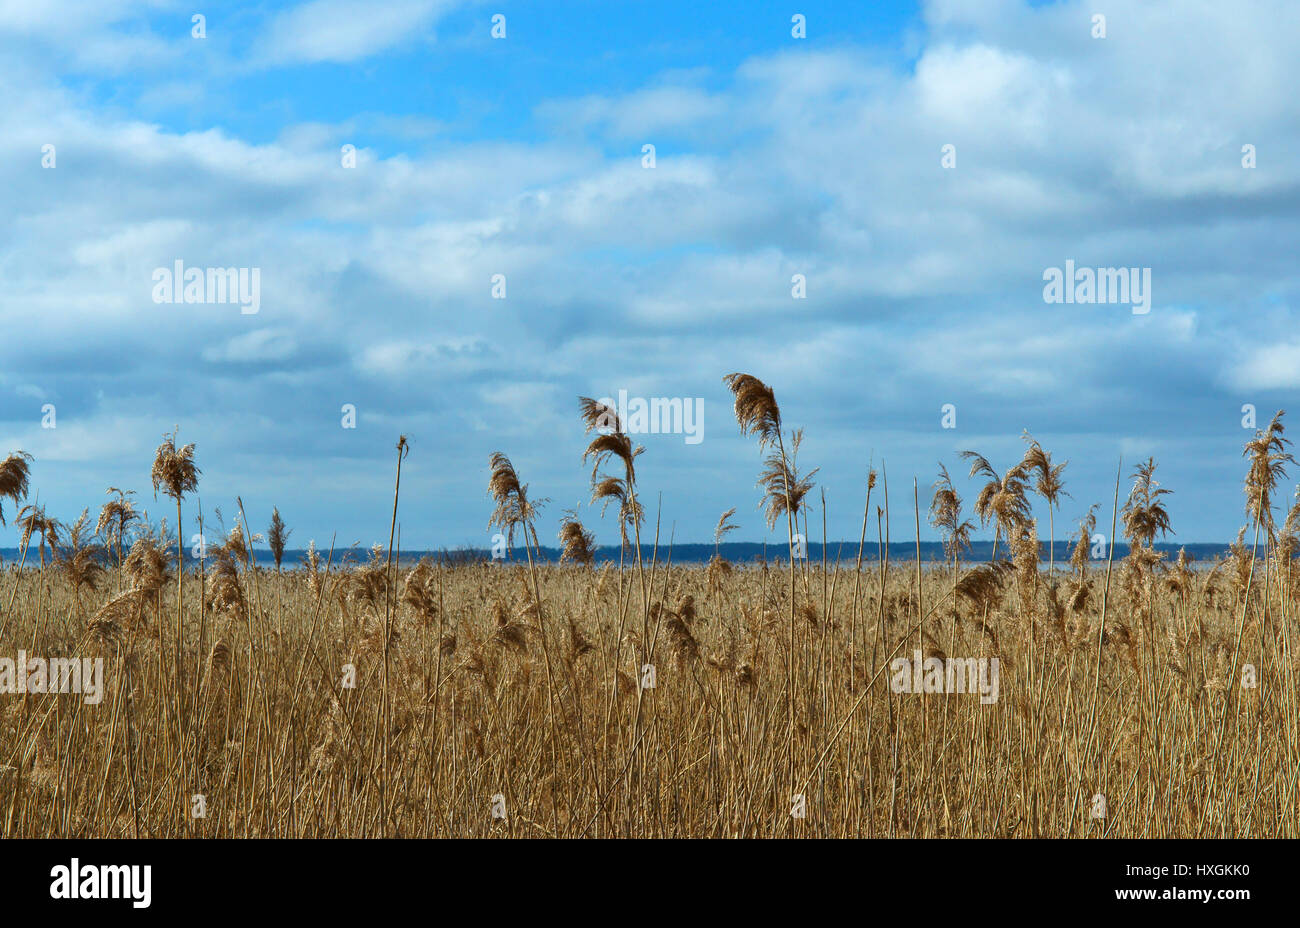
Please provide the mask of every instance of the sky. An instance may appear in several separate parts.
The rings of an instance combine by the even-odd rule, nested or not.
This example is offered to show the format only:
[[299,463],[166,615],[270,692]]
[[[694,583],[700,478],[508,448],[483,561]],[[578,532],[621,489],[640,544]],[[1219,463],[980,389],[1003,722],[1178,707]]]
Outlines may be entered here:
[[[184,519],[245,508],[256,530],[278,506],[297,546],[385,542],[391,517],[397,436],[408,435],[398,516],[403,549],[489,545],[488,455],[502,450],[546,507],[537,530],[546,543],[571,507],[603,543],[618,543],[614,517],[592,510],[577,397],[680,398],[703,408],[698,434],[638,434],[641,497],[678,541],[707,541],[722,511],[737,508],[735,541],[779,540],[758,511],[758,444],[738,432],[723,374],[748,371],[773,386],[787,427],[806,429],[799,460],[826,495],[829,537],[858,537],[868,468],[885,469],[891,484],[893,539],[911,537],[911,482],[925,502],[942,461],[970,506],[978,490],[956,455],[975,448],[1002,470],[1021,457],[1026,429],[1068,467],[1055,536],[1062,539],[1095,501],[1107,526],[1116,470],[1154,455],[1179,542],[1229,541],[1245,521],[1242,450],[1254,406],[1258,427],[1294,402],[1300,378],[1296,245],[1300,240],[1300,4],[1279,2],[938,0],[917,3],[475,2],[400,0],[219,3],[0,0],[0,204],[9,220],[0,232],[0,450],[33,454],[31,496],[64,521],[99,508],[110,485],[134,489],[154,520],[175,512],[148,484],[154,448],[177,425],[204,472]],[[1046,302],[1045,272],[1071,267],[1150,269],[1149,312],[1116,302]],[[257,269],[258,312],[233,302],[158,302],[157,274],[182,267]],[[18,543],[12,524],[0,530],[0,547]]]

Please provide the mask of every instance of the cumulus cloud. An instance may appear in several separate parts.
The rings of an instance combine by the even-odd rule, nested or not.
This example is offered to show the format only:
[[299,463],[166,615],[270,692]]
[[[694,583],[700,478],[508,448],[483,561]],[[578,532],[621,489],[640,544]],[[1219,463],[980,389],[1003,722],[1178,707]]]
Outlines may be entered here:
[[1300,386],[1300,342],[1287,340],[1246,348],[1226,373],[1227,379],[1232,386],[1243,391],[1270,390],[1292,390]]
[[278,15],[272,20],[259,47],[259,56],[269,64],[329,62],[349,62],[364,58],[391,47],[408,42],[430,27],[443,12],[456,5],[448,0],[391,0],[362,4],[341,0],[309,0]]
[[283,362],[294,356],[297,349],[296,341],[291,333],[285,329],[264,328],[228,339],[222,344],[203,348],[202,355],[204,360],[215,362],[243,363],[262,362]]
[[[1023,427],[1068,459],[1077,506],[1105,497],[1119,455],[1169,454],[1161,474],[1189,505],[1181,539],[1229,538],[1236,525],[1241,403],[1275,408],[1300,384],[1292,295],[1300,186],[1300,63],[1277,38],[1300,27],[1300,9],[1289,3],[1112,3],[1106,40],[1090,39],[1090,7],[966,2],[927,3],[914,59],[900,68],[868,44],[798,45],[756,54],[726,75],[651,75],[627,92],[580,92],[532,103],[531,135],[454,139],[440,120],[364,114],[339,125],[305,120],[253,138],[222,127],[174,128],[92,101],[22,67],[0,76],[0,203],[12,220],[0,237],[0,310],[24,332],[4,342],[0,419],[52,458],[40,481],[140,486],[156,438],[178,421],[200,446],[209,491],[302,506],[306,538],[382,510],[387,449],[404,430],[430,458],[405,541],[418,545],[481,540],[484,460],[495,449],[510,452],[542,494],[568,502],[585,494],[576,395],[703,396],[707,441],[689,448],[673,436],[649,436],[641,470],[679,521],[678,538],[703,539],[719,511],[746,504],[758,455],[732,424],[721,374],[748,369],[775,384],[789,423],[808,427],[804,454],[829,489],[832,533],[848,536],[868,462],[886,455],[893,471],[927,480],[939,458],[973,445],[996,460],[1019,452]],[[257,46],[264,63],[355,62],[429,35],[451,5],[417,1],[371,7],[317,0],[279,14]],[[1114,305],[1045,305],[1041,273],[1070,259],[1080,266],[1151,267],[1155,300],[1148,317]],[[150,273],[177,260],[190,266],[261,267],[262,310],[151,303]],[[393,152],[358,137],[360,127],[389,125],[431,146]],[[54,23],[0,6],[0,28],[58,39]],[[314,501],[340,468],[352,495],[330,513]],[[59,404],[59,438],[33,429],[37,396]],[[109,35],[125,15],[88,18],[89,35]],[[357,167],[341,167],[338,146],[357,137]],[[957,431],[939,428],[942,404],[958,406]],[[642,168],[640,144],[659,140],[656,167]],[[58,145],[58,169],[39,167],[44,143]],[[342,404],[358,407],[358,429],[340,427]],[[1259,168],[1241,167],[1245,143],[1257,146]],[[285,449],[319,463],[304,476]],[[793,275],[805,276],[807,299],[792,299]],[[956,168],[940,166],[945,144],[955,146]],[[496,274],[505,275],[507,298],[492,298]]]

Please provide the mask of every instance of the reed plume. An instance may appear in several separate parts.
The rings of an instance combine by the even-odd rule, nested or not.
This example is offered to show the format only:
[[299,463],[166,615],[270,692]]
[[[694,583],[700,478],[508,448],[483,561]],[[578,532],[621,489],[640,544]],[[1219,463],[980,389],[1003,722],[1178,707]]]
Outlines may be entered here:
[[181,506],[184,494],[196,491],[201,472],[194,460],[195,445],[191,443],[180,447],[176,443],[178,427],[166,435],[156,451],[151,473],[151,477],[155,498],[160,489],[175,500],[177,513],[176,533],[177,547],[177,607],[175,627],[175,656],[177,681],[182,673],[181,660],[183,625],[183,526]]
[[[720,555],[720,545],[728,534],[738,529],[739,525],[731,521],[736,511],[734,506],[721,515],[713,533],[715,548],[714,556],[710,564],[710,577],[717,577],[719,573],[725,569],[721,567],[713,568],[713,562],[721,563],[723,559]],[[715,583],[711,583],[711,587],[715,586]]]
[[1054,514],[1059,505],[1060,497],[1071,495],[1064,490],[1062,475],[1069,461],[1065,461],[1054,465],[1050,454],[1026,431],[1023,436],[1029,447],[1022,461],[1022,467],[1027,474],[1034,474],[1033,490],[1048,503],[1049,519],[1049,579],[1054,576]]
[[1130,477],[1135,481],[1121,513],[1125,536],[1133,546],[1151,548],[1157,533],[1163,537],[1172,531],[1169,514],[1161,498],[1173,491],[1160,487],[1154,476],[1157,465],[1152,457],[1141,463]]
[[171,557],[160,545],[156,536],[151,529],[135,540],[125,560],[124,566],[126,574],[131,580],[133,589],[146,593],[152,596],[157,594],[163,585],[170,580],[170,571]]
[[1292,443],[1284,435],[1285,427],[1282,422],[1285,410],[1277,412],[1265,430],[1258,430],[1244,448],[1243,457],[1249,458],[1249,467],[1245,484],[1246,512],[1249,517],[1262,525],[1268,542],[1272,543],[1276,541],[1275,525],[1272,513],[1272,496],[1278,482],[1286,476],[1286,464],[1296,464],[1295,457],[1285,449]]
[[790,470],[783,441],[781,412],[772,388],[752,375],[734,372],[724,376],[724,382],[733,394],[735,415],[742,435],[757,434],[760,452],[775,444],[780,460],[779,473],[787,493],[783,507],[787,520],[789,554],[788,573],[789,577],[787,686],[788,720],[788,776],[791,788],[795,786],[795,668],[796,653],[795,640],[796,614],[794,556],[795,552],[794,527],[795,505],[788,492],[796,481]]
[[266,539],[273,556],[277,572],[280,571],[287,540],[292,531],[286,528],[276,506],[273,510],[272,518],[267,532]]
[[1021,615],[1027,617],[1032,622],[1033,607],[1037,584],[1040,559],[1040,548],[1036,528],[1036,520],[1030,519],[1017,524],[1008,545],[1016,571],[1020,600]]
[[1292,504],[1279,531],[1276,543],[1276,556],[1280,562],[1288,562],[1300,555],[1300,487],[1297,487]]
[[[553,735],[558,731],[555,720],[555,691],[551,661],[537,573],[528,539],[531,533],[534,547],[539,547],[533,522],[545,500],[529,501],[527,493],[528,485],[521,482],[515,469],[507,457],[499,451],[492,453],[489,460],[490,470],[488,493],[496,505],[488,526],[496,525],[507,533],[508,545],[516,528],[522,526],[532,588],[532,601],[535,608],[543,651],[547,683],[548,711]],[[558,759],[553,753],[552,761],[558,774]]]
[[739,525],[730,521],[734,515],[736,511],[734,506],[722,514],[718,521],[713,534],[713,538],[716,546],[718,545],[725,539],[726,535],[738,529]]
[[1279,531],[1274,551],[1274,557],[1282,573],[1281,581],[1284,595],[1288,601],[1294,601],[1297,597],[1297,582],[1300,578],[1293,569],[1294,562],[1300,554],[1300,487],[1298,487],[1292,504]]
[[1079,536],[1072,553],[1070,561],[1072,568],[1078,571],[1078,575],[1081,580],[1086,577],[1087,566],[1090,559],[1089,555],[1092,535],[1095,533],[1097,525],[1097,516],[1096,511],[1099,505],[1094,503],[1088,510],[1084,517],[1079,523]]
[[533,501],[528,498],[528,485],[521,483],[513,466],[507,457],[500,452],[494,452],[490,457],[490,474],[488,493],[497,505],[488,523],[489,527],[498,526],[506,535],[507,543],[512,549],[515,530],[523,530],[526,551],[529,546],[529,536],[531,532],[534,547],[538,546],[536,534],[532,527],[546,499]]
[[[650,593],[647,587],[641,548],[640,529],[644,516],[637,494],[635,460],[645,449],[632,443],[616,411],[608,405],[587,397],[579,397],[579,410],[585,433],[598,432],[583,452],[583,465],[594,458],[591,475],[592,502],[601,501],[603,515],[610,502],[617,501],[620,530],[620,565],[627,545],[629,526],[635,544],[634,555],[641,602],[642,633],[635,667],[640,667],[649,656]],[[601,467],[614,457],[624,464],[623,477],[600,474]],[[639,733],[641,722],[642,691],[638,688],[634,730]],[[626,612],[620,609],[618,636],[621,642]],[[611,681],[610,712],[616,693],[616,681]],[[622,581],[620,572],[620,602],[622,598]]]
[[1167,589],[1180,597],[1184,597],[1190,589],[1194,575],[1191,565],[1195,560],[1194,556],[1187,553],[1185,547],[1180,547],[1175,561],[1164,581]]
[[359,565],[347,575],[345,586],[347,599],[357,605],[362,616],[367,614],[378,619],[384,607],[386,583],[385,551],[382,545],[376,544],[370,549],[368,561]]
[[589,567],[594,562],[594,535],[586,530],[578,519],[575,510],[566,510],[561,521],[559,537],[562,547],[560,562],[572,561]]
[[102,548],[89,540],[89,509],[84,509],[78,519],[68,527],[67,540],[56,556],[56,564],[71,586],[80,609],[82,589],[96,590],[104,569],[101,562]]
[[314,598],[319,599],[322,593],[320,572],[321,558],[313,539],[309,541],[309,545],[303,557],[302,568],[306,574],[307,586]]
[[155,495],[160,489],[167,495],[179,501],[185,494],[197,490],[198,478],[201,473],[194,460],[194,442],[178,448],[176,444],[178,429],[166,435],[156,451],[151,473],[151,478]]
[[141,607],[143,595],[139,590],[131,589],[117,595],[109,600],[94,613],[86,629],[105,643],[115,643],[122,637],[124,628],[131,623]]
[[157,449],[151,471],[151,477],[155,498],[160,489],[175,500],[177,517],[176,524],[177,557],[176,562],[176,613],[174,629],[174,704],[176,735],[179,746],[182,780],[187,776],[185,740],[182,734],[181,708],[183,687],[183,591],[184,567],[182,501],[185,494],[197,490],[200,471],[194,461],[194,443],[178,447],[176,443],[178,427],[171,434],[166,434]]
[[610,503],[616,503],[622,544],[626,546],[629,542],[629,529],[635,536],[639,535],[639,528],[644,522],[644,511],[621,477],[605,476],[593,482],[591,503],[601,502],[601,513],[603,517]]
[[1012,538],[1018,526],[1030,517],[1030,508],[1026,495],[1028,479],[1023,462],[999,474],[985,457],[973,451],[968,450],[960,452],[961,457],[971,462],[969,478],[980,476],[988,478],[976,499],[974,510],[983,527],[992,522],[996,525],[992,556],[995,560],[999,537]]
[[42,506],[34,503],[24,506],[20,511],[16,520],[20,530],[21,545],[26,548],[32,535],[39,533],[41,538],[38,548],[42,570],[46,566],[45,547],[49,546],[51,559],[54,558],[59,540],[61,525],[59,521],[48,516]]
[[693,616],[693,601],[688,601],[677,611],[667,610],[665,627],[668,634],[673,654],[677,661],[682,664],[692,664],[699,658],[700,650],[699,644],[690,627],[688,616]]
[[212,566],[205,579],[207,586],[205,592],[207,605],[217,614],[223,614],[237,621],[244,622],[249,618],[249,610],[239,570],[240,557],[242,545],[235,545],[230,542],[237,536],[233,530],[225,543],[211,550]]
[[611,432],[620,433],[624,431],[622,423],[615,408],[588,397],[579,397],[580,415],[588,432],[595,430],[602,432]]
[[977,610],[986,613],[997,606],[1002,596],[1004,584],[1007,578],[1015,569],[1011,561],[1001,560],[975,566],[969,570],[962,576],[957,585],[957,594],[970,601]]
[[121,574],[124,557],[124,541],[127,528],[140,518],[130,498],[135,495],[133,491],[125,491],[116,487],[109,487],[105,493],[116,494],[116,498],[110,500],[101,507],[95,531],[106,539],[110,552],[116,546],[119,578]]
[[435,572],[432,564],[428,558],[422,558],[407,575],[404,582],[401,602],[411,608],[423,625],[429,626],[439,614],[439,598]]
[[742,373],[730,373],[723,380],[734,395],[734,410],[742,435],[758,434],[760,450],[781,441],[781,413],[772,389],[754,376]]
[[583,464],[589,457],[594,458],[593,471],[593,482],[597,479],[597,471],[609,458],[616,458],[623,463],[625,470],[625,483],[634,489],[636,483],[635,466],[635,458],[644,452],[644,448],[640,446],[634,447],[629,437],[623,433],[599,434],[590,442],[583,456]]
[[[20,450],[9,454],[7,458],[0,464],[0,501],[7,498],[16,506],[26,497],[29,489],[31,455]],[[0,504],[0,525],[6,525],[2,502]]]
[[962,499],[953,486],[950,476],[944,465],[940,463],[940,476],[933,486],[934,490],[929,510],[929,523],[943,533],[944,553],[956,564],[962,553],[971,549],[971,536],[976,526],[971,521],[962,519]]
[[791,445],[788,459],[783,451],[773,450],[765,460],[757,485],[764,489],[764,495],[758,505],[765,510],[765,519],[769,530],[774,528],[781,515],[789,514],[797,525],[799,512],[804,509],[804,500],[814,486],[812,478],[821,468],[816,468],[804,475],[800,475],[797,468],[797,457],[803,438],[803,428],[791,432]]

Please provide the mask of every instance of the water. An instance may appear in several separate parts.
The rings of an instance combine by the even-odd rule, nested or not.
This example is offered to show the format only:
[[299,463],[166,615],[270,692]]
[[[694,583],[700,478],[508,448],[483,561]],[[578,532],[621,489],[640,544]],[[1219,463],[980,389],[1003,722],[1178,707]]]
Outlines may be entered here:
[[[733,542],[720,545],[717,552],[734,564],[786,562],[788,546],[783,542],[770,544]],[[400,564],[407,567],[425,556],[437,562],[470,563],[490,560],[490,550],[486,548],[444,548],[435,550],[400,551]],[[680,544],[661,544],[658,550],[659,564],[670,560],[677,565],[703,565],[713,557],[715,549],[712,544]],[[1230,550],[1227,543],[1156,543],[1155,549],[1166,553],[1167,561],[1174,561],[1181,546],[1197,561],[1203,564],[1228,555]],[[858,541],[827,542],[826,559],[828,565],[852,566],[857,557]],[[917,552],[916,541],[894,541],[889,546],[890,563],[914,562]],[[940,542],[921,541],[920,556],[923,563],[939,566],[950,564]],[[976,541],[960,560],[967,565],[987,562],[992,554],[992,541]],[[336,549],[333,556],[336,567],[343,561],[352,564],[367,561],[369,548],[359,546],[349,549]],[[1054,546],[1057,568],[1068,564],[1075,540],[1058,540]],[[620,552],[618,546],[600,546],[595,551],[596,564],[619,563]],[[287,549],[283,559],[284,569],[302,566],[305,549]],[[274,560],[269,550],[259,546],[253,550],[258,566],[274,568]],[[4,566],[17,566],[22,551],[15,548],[0,548]],[[816,541],[807,545],[808,561],[819,566],[822,561],[822,544]],[[540,551],[540,562],[557,563],[562,549],[544,546]],[[869,539],[863,547],[863,562],[876,562],[880,547]],[[528,563],[523,547],[516,547],[508,559],[508,563]],[[642,561],[647,564],[656,555],[653,544],[642,544]],[[1129,554],[1128,544],[1116,543],[1114,555],[1116,562]],[[1049,558],[1048,542],[1040,542],[1040,558],[1045,568]],[[30,568],[40,563],[34,547],[28,553],[26,566]],[[625,563],[635,563],[633,545],[624,552]],[[199,565],[187,548],[185,555],[187,567]],[[1006,544],[998,543],[998,554],[1001,559],[1008,554]],[[330,552],[318,550],[323,568]],[[1093,564],[1106,562],[1104,557]]]

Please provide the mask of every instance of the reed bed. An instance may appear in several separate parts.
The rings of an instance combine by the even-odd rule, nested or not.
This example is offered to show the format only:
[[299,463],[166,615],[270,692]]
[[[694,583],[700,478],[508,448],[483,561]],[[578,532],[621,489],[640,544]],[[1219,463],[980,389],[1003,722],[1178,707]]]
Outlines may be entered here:
[[[502,453],[490,458],[491,521],[518,544],[509,563],[399,565],[391,543],[366,553],[310,550],[302,564],[281,564],[289,531],[276,511],[268,537],[277,566],[258,567],[245,513],[198,567],[177,572],[177,539],[140,521],[128,494],[114,488],[93,534],[86,516],[67,527],[32,506],[20,511],[25,557],[1,573],[0,653],[104,659],[103,699],[93,706],[70,694],[0,695],[0,833],[7,837],[1199,837],[1300,835],[1297,663],[1291,640],[1300,596],[1300,506],[1275,523],[1273,495],[1291,463],[1280,415],[1247,446],[1247,524],[1228,558],[1198,570],[1153,550],[1172,524],[1153,460],[1139,465],[1102,515],[1132,546],[1124,560],[1094,557],[1099,506],[1088,509],[1068,550],[1041,563],[1033,496],[1053,514],[1064,492],[1063,467],[1028,436],[1026,458],[1004,471],[972,452],[971,473],[987,480],[972,509],[1004,554],[987,564],[962,563],[973,529],[945,467],[926,506],[916,482],[905,495],[906,523],[919,534],[923,516],[948,540],[947,563],[888,561],[888,480],[871,472],[858,547],[832,562],[787,557],[763,563],[680,566],[639,502],[635,448],[599,404],[582,400],[594,501],[615,507],[626,559],[595,567],[592,534],[569,512],[561,525],[566,564],[542,564],[535,523],[542,504]],[[811,476],[794,465],[802,433],[784,429],[770,387],[734,374],[738,421],[767,454],[759,478],[770,526],[785,523],[792,553],[817,504]],[[895,692],[891,661],[914,656],[998,658],[998,701],[967,694]],[[166,440],[154,481],[179,507],[197,485],[194,449]],[[0,478],[0,496],[25,499],[29,459],[21,455]],[[392,527],[398,526],[405,440],[399,441]],[[25,564],[38,535],[41,564]]]

